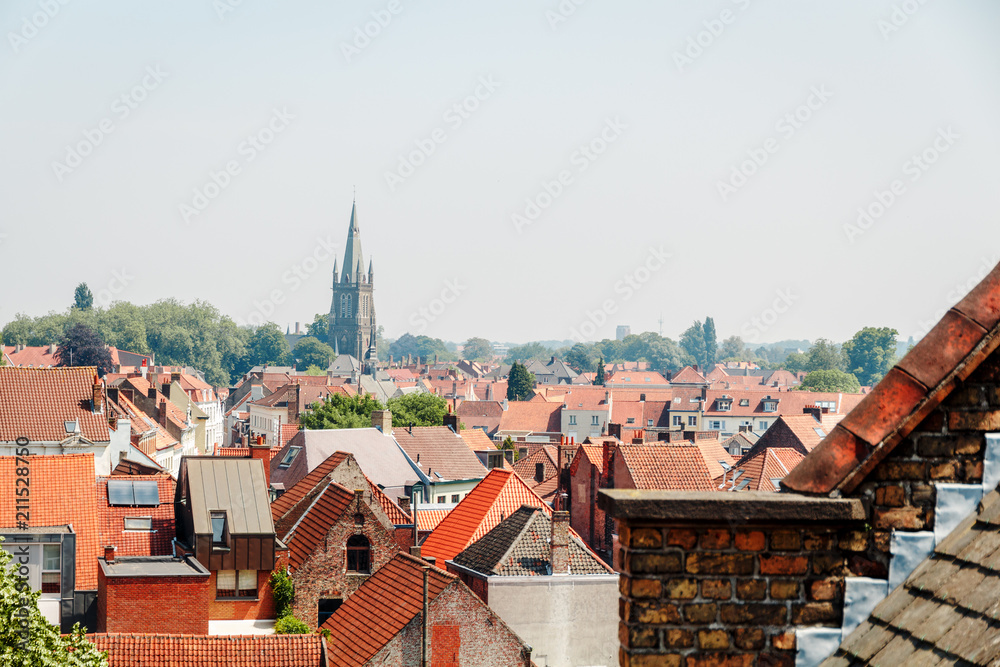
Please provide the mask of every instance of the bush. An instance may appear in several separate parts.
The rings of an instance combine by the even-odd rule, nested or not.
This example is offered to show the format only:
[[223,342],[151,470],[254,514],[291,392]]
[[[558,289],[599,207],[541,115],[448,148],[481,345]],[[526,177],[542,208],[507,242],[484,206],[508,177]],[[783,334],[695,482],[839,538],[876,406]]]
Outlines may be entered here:
[[291,578],[285,569],[278,569],[271,573],[272,594],[275,603],[277,619],[282,619],[287,616],[291,616],[291,605],[294,595],[294,586]]
[[308,634],[310,631],[306,623],[289,614],[277,619],[274,630],[276,634]]

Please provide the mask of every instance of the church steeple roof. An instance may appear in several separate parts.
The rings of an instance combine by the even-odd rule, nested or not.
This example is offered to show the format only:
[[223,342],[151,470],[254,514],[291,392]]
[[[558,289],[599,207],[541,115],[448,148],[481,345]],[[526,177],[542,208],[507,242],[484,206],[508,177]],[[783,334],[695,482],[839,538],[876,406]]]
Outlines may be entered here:
[[355,202],[352,206],[352,212],[345,250],[344,263],[345,275],[350,276],[349,281],[352,282],[360,280],[360,271],[359,267],[353,275],[350,273],[357,267],[363,266],[363,256]]

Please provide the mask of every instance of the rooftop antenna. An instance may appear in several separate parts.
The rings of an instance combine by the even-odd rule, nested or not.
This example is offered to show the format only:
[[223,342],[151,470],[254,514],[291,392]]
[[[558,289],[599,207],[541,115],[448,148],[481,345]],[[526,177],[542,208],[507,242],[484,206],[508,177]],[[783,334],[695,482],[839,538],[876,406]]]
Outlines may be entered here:
[[658,321],[659,327],[659,334],[662,338],[663,332],[663,322],[662,313],[661,311],[660,317]]

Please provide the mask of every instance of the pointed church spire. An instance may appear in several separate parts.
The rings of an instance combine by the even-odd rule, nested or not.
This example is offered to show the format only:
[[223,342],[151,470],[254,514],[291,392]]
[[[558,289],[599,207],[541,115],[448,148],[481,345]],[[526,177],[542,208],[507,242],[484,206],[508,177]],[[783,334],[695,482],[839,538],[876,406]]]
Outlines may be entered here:
[[335,285],[338,281],[338,266],[337,261],[338,261],[335,257],[335,264],[333,270],[333,282]]
[[[347,282],[359,282],[360,275],[360,267],[363,266],[363,255],[361,245],[360,234],[355,202],[352,206],[352,211],[344,257],[345,277],[350,276]],[[350,272],[358,266],[355,274],[351,276]]]

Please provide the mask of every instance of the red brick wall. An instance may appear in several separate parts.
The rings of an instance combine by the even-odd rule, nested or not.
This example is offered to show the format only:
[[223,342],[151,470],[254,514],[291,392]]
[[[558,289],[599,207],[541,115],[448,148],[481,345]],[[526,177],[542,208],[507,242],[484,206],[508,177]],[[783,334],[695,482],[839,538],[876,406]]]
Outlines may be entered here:
[[212,571],[209,580],[209,620],[240,620],[275,619],[276,615],[270,581],[270,572],[262,570],[258,572],[258,596],[256,601],[240,601],[223,598],[216,600],[216,571]]
[[[347,598],[368,579],[368,575],[348,574],[346,568],[346,543],[349,537],[357,533],[353,511],[344,513],[330,528],[325,540],[309,558],[296,570],[291,573],[295,589],[295,595],[292,606],[293,614],[313,629],[317,628],[318,599]],[[399,550],[395,540],[396,530],[386,530],[367,504],[362,504],[365,520],[360,532],[368,538],[372,548],[371,567],[372,573],[392,559]]]
[[[457,581],[443,590],[430,604],[431,655],[433,667],[444,667],[453,663],[465,667],[499,667],[528,666],[522,642],[513,631],[466,587]],[[369,664],[420,664],[422,631],[421,616],[419,614],[372,659]],[[458,647],[457,661],[452,658],[452,651]]]
[[488,605],[488,583],[486,579],[470,575],[452,568],[449,564],[447,569],[451,573],[455,575],[480,599]]
[[145,633],[152,632],[172,634],[208,634],[208,618],[207,614],[210,590],[207,577],[114,577],[109,580],[101,569],[98,584],[98,608],[97,633]]
[[[596,490],[600,488],[599,478],[595,483],[594,477],[599,476],[596,467],[582,458],[576,469],[576,474],[571,477],[570,484],[570,502],[571,526],[582,538],[586,542],[597,550],[607,550],[604,528],[606,519],[603,511],[596,506]],[[591,524],[594,528],[592,535]]]

